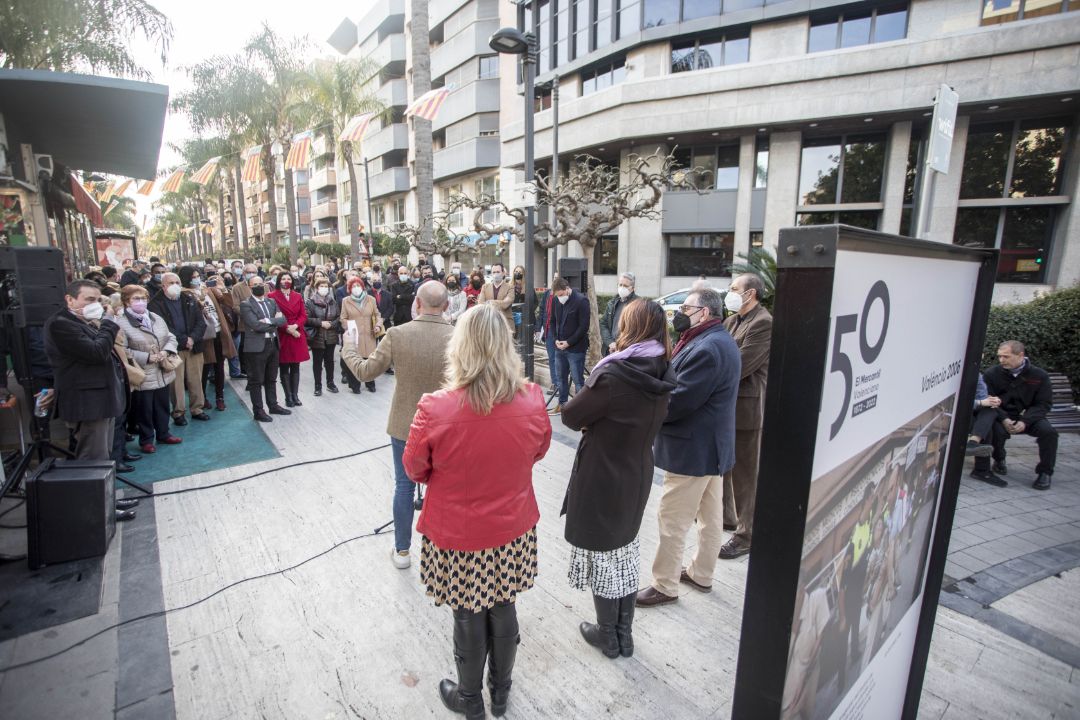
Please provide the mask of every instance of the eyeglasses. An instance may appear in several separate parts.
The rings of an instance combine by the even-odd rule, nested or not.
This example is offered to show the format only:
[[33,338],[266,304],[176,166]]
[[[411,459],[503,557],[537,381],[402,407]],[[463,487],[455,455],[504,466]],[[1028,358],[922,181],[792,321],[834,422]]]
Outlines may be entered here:
[[685,305],[680,306],[679,310],[684,314],[690,314],[688,310],[695,309],[701,309],[705,307],[703,306],[687,305],[683,304]]

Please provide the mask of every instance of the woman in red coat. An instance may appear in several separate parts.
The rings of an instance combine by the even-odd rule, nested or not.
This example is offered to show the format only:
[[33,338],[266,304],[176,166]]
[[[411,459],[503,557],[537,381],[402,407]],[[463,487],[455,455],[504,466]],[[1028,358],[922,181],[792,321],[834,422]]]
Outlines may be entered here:
[[291,272],[285,271],[278,275],[276,289],[269,294],[269,298],[274,300],[285,318],[287,324],[278,328],[279,344],[280,379],[284,393],[287,407],[302,406],[298,396],[300,374],[299,365],[310,358],[304,329],[306,320],[306,312],[305,303],[301,293],[295,290],[295,279]]
[[519,636],[515,602],[517,594],[532,587],[537,568],[536,529],[539,513],[532,485],[532,467],[548,450],[552,433],[541,388],[522,379],[509,327],[495,306],[479,306],[467,311],[458,321],[447,351],[447,380],[444,389],[421,397],[405,448],[403,464],[408,477],[429,487],[416,529],[423,535],[420,575],[436,605],[449,604],[454,612],[453,642],[459,682],[443,679],[438,687],[446,708],[472,719],[486,717],[481,691],[484,666],[487,659],[493,715],[501,716],[506,709]]

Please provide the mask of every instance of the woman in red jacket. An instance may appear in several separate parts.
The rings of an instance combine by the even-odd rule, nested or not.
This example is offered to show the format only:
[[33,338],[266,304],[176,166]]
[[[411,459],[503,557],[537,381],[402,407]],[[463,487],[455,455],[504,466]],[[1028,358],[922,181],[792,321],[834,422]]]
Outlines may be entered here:
[[484,666],[487,658],[493,716],[505,713],[519,637],[515,603],[517,594],[532,587],[537,568],[536,529],[539,513],[532,485],[532,466],[547,453],[552,431],[541,389],[521,377],[509,327],[494,306],[478,306],[467,311],[457,322],[447,353],[447,382],[442,390],[424,396],[418,404],[402,460],[407,474],[413,481],[427,483],[428,493],[416,528],[423,535],[420,576],[437,605],[450,604],[454,617],[454,650],[459,682],[443,679],[438,687],[446,708],[472,719],[486,716],[481,691]]
[[285,318],[286,324],[278,329],[279,345],[280,379],[284,393],[287,407],[302,406],[298,396],[300,376],[299,365],[310,358],[304,329],[306,321],[306,307],[301,293],[295,289],[295,278],[291,272],[283,271],[277,276],[276,289],[267,296],[274,300]]

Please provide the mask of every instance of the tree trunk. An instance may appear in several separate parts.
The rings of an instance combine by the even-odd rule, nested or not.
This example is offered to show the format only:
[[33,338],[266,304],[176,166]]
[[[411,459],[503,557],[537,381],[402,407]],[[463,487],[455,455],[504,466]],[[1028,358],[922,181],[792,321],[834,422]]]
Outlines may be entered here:
[[583,256],[586,263],[587,285],[587,293],[590,309],[589,348],[587,352],[586,363],[588,368],[592,369],[602,356],[601,349],[602,340],[600,335],[598,306],[592,269],[596,242],[581,242]]
[[[289,252],[290,264],[296,264],[298,257],[299,227],[294,186],[294,170],[286,166],[284,173],[287,218],[289,242]],[[282,156],[287,158],[291,148],[291,140],[287,138],[282,141]]]
[[241,163],[239,160],[234,167],[234,214],[238,220],[238,231],[240,235],[240,242],[238,247],[242,248],[244,259],[248,260],[248,242],[247,223],[244,192],[241,167]]
[[227,244],[225,228],[224,185],[225,179],[224,175],[228,173],[218,174],[217,191],[218,215],[218,225],[220,248],[223,255],[228,254],[226,251]]
[[[353,262],[360,258],[361,253],[360,248],[359,213],[359,198],[356,169],[353,161],[352,142],[343,142],[341,146],[342,155],[345,161],[348,170],[350,183],[350,240],[351,258]],[[373,229],[368,227],[369,234]],[[371,252],[370,246],[367,252]]]
[[213,236],[203,227],[202,219],[209,219],[208,210],[208,202],[203,199],[202,191],[198,193],[199,211],[199,216],[198,232],[202,241],[202,245],[201,252],[205,258],[212,258],[214,251]]
[[[269,219],[269,239],[264,239],[264,245],[267,249],[268,254],[272,254],[277,246],[277,234],[278,230],[277,222],[276,187],[276,165],[272,154],[271,143],[266,143],[261,150],[261,161],[263,169],[263,175],[268,187],[267,191]],[[260,202],[259,213],[262,211]]]
[[[417,225],[422,226],[422,240],[430,244],[432,236],[432,223],[424,221],[433,215],[433,169],[432,122],[412,116],[415,155],[414,160],[416,188]],[[414,99],[431,90],[430,56],[429,39],[428,0],[412,0],[412,9],[410,17],[410,30]]]

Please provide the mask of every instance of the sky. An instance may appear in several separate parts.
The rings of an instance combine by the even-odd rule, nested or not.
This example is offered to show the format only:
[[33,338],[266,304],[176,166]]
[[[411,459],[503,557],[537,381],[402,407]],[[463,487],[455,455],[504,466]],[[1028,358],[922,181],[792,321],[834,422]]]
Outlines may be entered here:
[[[341,57],[325,41],[345,17],[358,21],[375,0],[262,0],[256,3],[249,0],[149,0],[152,4],[169,18],[173,26],[173,38],[168,50],[167,65],[163,67],[157,49],[140,38],[132,41],[133,52],[144,68],[152,74],[151,81],[168,85],[171,99],[191,85],[184,68],[212,56],[238,53],[249,38],[259,31],[263,22],[282,35],[289,36],[309,35],[313,57]],[[178,164],[180,156],[168,146],[195,136],[184,115],[170,111],[167,115],[158,163],[159,171]],[[156,193],[149,197],[135,196],[138,209],[136,221],[142,225],[144,215],[149,214],[148,227],[152,224],[153,213],[152,202],[158,198]]]

